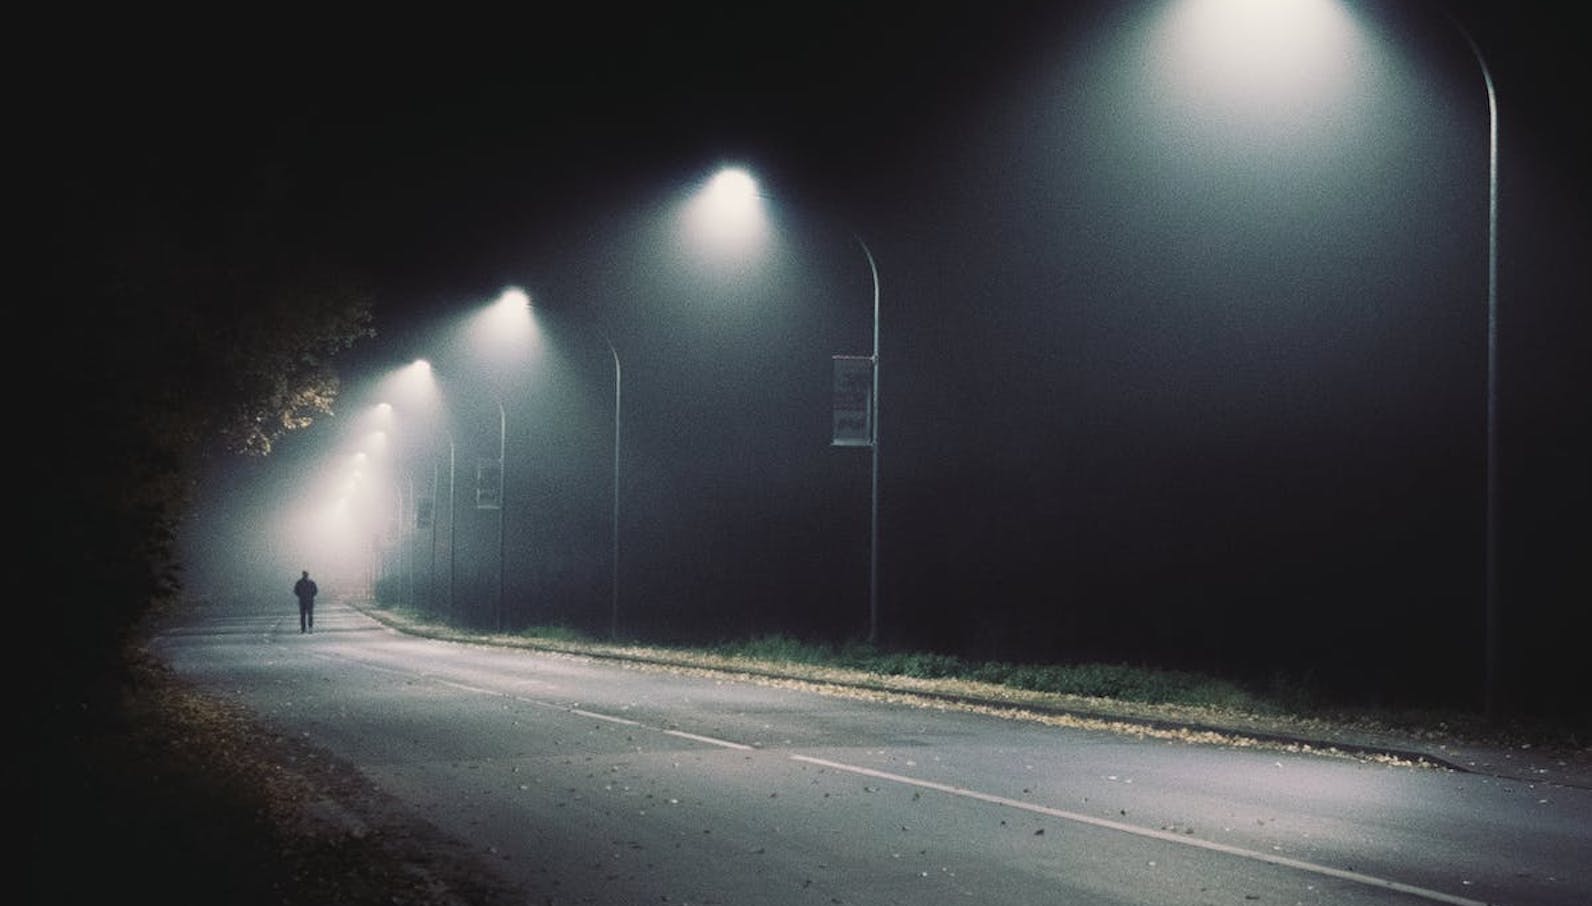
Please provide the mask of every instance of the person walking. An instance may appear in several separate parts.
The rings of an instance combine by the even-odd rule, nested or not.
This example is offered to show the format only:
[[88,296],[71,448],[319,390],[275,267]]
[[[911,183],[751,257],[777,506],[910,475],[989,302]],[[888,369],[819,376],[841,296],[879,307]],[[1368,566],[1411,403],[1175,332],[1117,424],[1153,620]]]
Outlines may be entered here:
[[316,583],[312,580],[307,570],[302,572],[301,578],[294,584],[293,591],[298,600],[299,605],[300,625],[301,633],[313,632],[313,616],[314,600],[318,590]]

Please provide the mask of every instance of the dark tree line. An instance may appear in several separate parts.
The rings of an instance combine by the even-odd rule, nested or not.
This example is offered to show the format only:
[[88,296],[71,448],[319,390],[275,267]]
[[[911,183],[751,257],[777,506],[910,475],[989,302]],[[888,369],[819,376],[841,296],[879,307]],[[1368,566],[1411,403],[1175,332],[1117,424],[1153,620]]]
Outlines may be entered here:
[[218,137],[214,120],[118,104],[114,96],[50,111],[32,186],[38,206],[32,217],[36,287],[16,336],[23,366],[13,391],[24,403],[13,423],[26,514],[22,534],[33,551],[28,562],[32,702],[49,718],[104,711],[123,678],[123,645],[144,616],[181,588],[173,541],[199,466],[210,456],[265,456],[279,437],[329,412],[339,390],[334,357],[371,332],[372,292],[338,256],[302,203],[306,189],[278,145]]

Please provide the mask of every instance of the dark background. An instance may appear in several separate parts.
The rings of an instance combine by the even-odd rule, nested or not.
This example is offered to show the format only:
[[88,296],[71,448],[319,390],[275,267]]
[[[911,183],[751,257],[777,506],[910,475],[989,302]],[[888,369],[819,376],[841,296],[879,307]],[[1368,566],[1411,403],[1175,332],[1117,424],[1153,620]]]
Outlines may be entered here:
[[[40,27],[65,50],[37,72],[35,98],[56,165],[94,186],[106,211],[157,201],[197,225],[252,223],[359,266],[378,290],[377,335],[345,359],[346,404],[263,462],[231,464],[200,499],[191,582],[298,574],[299,549],[261,530],[386,370],[423,355],[464,384],[473,367],[456,326],[508,284],[523,287],[536,303],[543,355],[511,385],[507,535],[511,619],[606,628],[609,614],[612,344],[624,365],[621,622],[627,636],[699,640],[773,631],[837,641],[867,632],[868,453],[828,447],[830,355],[869,352],[871,285],[854,234],[877,256],[882,293],[880,585],[882,642],[997,659],[1124,661],[1323,686],[1367,701],[1475,704],[1483,684],[1487,99],[1464,33],[1473,34],[1496,79],[1500,104],[1500,596],[1506,689],[1520,708],[1585,712],[1589,581],[1584,59],[1564,22],[1523,4],[1352,4],[1365,35],[1338,103],[1291,111],[1289,125],[1201,124],[1148,40],[1162,4],[1064,4],[690,6],[646,13],[528,7],[511,15],[425,12],[413,18],[126,21]],[[675,203],[722,162],[748,165],[770,195],[779,247],[773,266],[718,280],[690,269],[669,230]],[[490,605],[495,523],[460,509],[461,600],[476,618]],[[485,395],[457,389],[451,417],[466,460],[495,447],[497,423]]]

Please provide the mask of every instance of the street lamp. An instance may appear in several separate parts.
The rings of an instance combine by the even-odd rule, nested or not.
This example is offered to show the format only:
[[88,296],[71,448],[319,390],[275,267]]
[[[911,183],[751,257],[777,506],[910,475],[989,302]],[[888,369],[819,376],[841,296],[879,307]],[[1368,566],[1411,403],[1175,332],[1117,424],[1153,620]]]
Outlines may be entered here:
[[1488,240],[1488,286],[1486,344],[1487,354],[1485,452],[1486,486],[1485,495],[1485,642],[1484,711],[1490,717],[1496,715],[1499,704],[1499,601],[1497,508],[1499,470],[1497,431],[1498,385],[1498,300],[1499,119],[1495,86],[1490,69],[1479,46],[1469,31],[1453,15],[1448,18],[1465,40],[1479,68],[1487,95],[1489,114]]
[[[1200,67],[1205,77],[1216,76],[1247,103],[1257,100],[1256,95],[1290,89],[1289,81],[1307,69],[1297,65],[1300,54],[1315,54],[1316,71],[1342,67],[1348,56],[1340,46],[1348,40],[1348,11],[1336,0],[1315,0],[1286,4],[1269,0],[1185,1],[1175,11],[1183,15],[1173,29],[1188,32],[1192,40],[1179,43],[1200,45]],[[1494,716],[1499,706],[1499,608],[1498,517],[1499,475],[1498,434],[1498,302],[1499,114],[1493,75],[1478,42],[1456,15],[1446,9],[1443,13],[1462,38],[1480,71],[1488,107],[1488,182],[1485,421],[1484,662],[1483,694],[1485,714]]]
[[[614,396],[613,407],[611,509],[611,578],[609,634],[610,640],[616,640],[618,634],[620,547],[620,498],[622,406],[622,369],[617,349],[606,329],[599,325],[598,332],[609,351],[613,367]],[[532,311],[526,298],[527,311]]]
[[612,464],[611,571],[610,641],[617,641],[619,604],[620,524],[621,402],[621,367],[616,348],[605,331],[602,336],[610,351],[614,367],[614,419]]
[[[383,590],[394,590],[402,597],[403,506],[404,502],[401,478],[397,471],[394,408],[390,403],[380,402],[371,406],[356,422],[355,450],[349,461],[353,467],[351,478],[343,487],[343,495],[354,507],[350,512],[362,518],[369,540],[369,560],[368,577],[371,600],[381,600]],[[388,580],[397,579],[396,589]]]
[[495,623],[497,631],[501,632],[503,627],[506,563],[506,539],[504,518],[506,505],[506,415],[501,395],[496,400],[500,421],[500,438],[497,474],[498,500],[497,498],[499,556],[498,589],[495,616]]
[[448,438],[449,448],[448,488],[449,492],[448,523],[448,585],[447,610],[451,619],[456,618],[456,586],[457,534],[456,530],[457,518],[456,495],[456,446],[453,433],[450,429]]
[[[457,520],[456,491],[456,441],[453,429],[440,416],[440,391],[434,366],[428,360],[418,359],[394,375],[388,388],[403,402],[411,405],[427,417],[441,420],[447,441],[448,475],[448,505],[447,509],[448,531],[448,580],[447,609],[452,614],[456,600]],[[437,497],[441,488],[439,478],[440,462],[433,456],[430,499],[431,563],[429,573],[429,603],[434,606],[438,598],[438,514]]]
[[[380,382],[379,391],[390,401],[379,404],[375,409],[388,426],[399,411],[403,413],[404,436],[410,439],[398,449],[423,454],[431,460],[431,477],[429,488],[423,492],[417,489],[414,470],[406,467],[403,480],[397,484],[399,504],[398,520],[403,537],[400,542],[404,568],[405,595],[409,603],[419,603],[417,578],[414,574],[419,560],[420,532],[429,528],[431,553],[427,585],[427,603],[433,605],[436,599],[436,572],[437,546],[436,505],[439,488],[439,467],[434,447],[427,441],[420,448],[415,442],[431,436],[440,410],[438,389],[431,364],[422,358],[387,374]],[[452,432],[447,431],[451,458]]]
[[[524,291],[516,287],[509,287],[485,310],[479,314],[472,325],[478,348],[487,350],[501,360],[518,360],[529,353],[530,343],[535,333],[531,313],[531,300]],[[495,617],[496,629],[502,631],[504,623],[506,559],[506,533],[505,518],[507,490],[506,453],[507,422],[503,388],[499,386],[494,399],[499,415],[499,452],[496,469],[499,561],[498,588]]]
[[[394,390],[411,399],[429,415],[435,416],[439,397],[435,371],[431,363],[424,359],[418,359],[399,372]],[[452,428],[444,428],[448,444],[449,535],[448,544],[449,565],[448,610],[452,611],[454,600],[454,571],[456,531],[455,484],[456,446]],[[435,456],[432,461],[432,476],[429,499],[429,527],[431,532],[428,605],[434,608],[437,600],[438,518],[437,498],[440,488],[439,472],[440,464]]]
[[[750,174],[740,168],[724,168],[712,177],[687,211],[688,226],[721,251],[742,252],[761,239],[765,224],[758,206],[765,197]],[[871,450],[869,589],[869,644],[877,643],[879,619],[878,591],[879,428],[880,316],[880,285],[877,264],[871,249],[857,232],[847,229],[867,260],[872,284],[872,351],[866,360],[869,366],[867,426],[865,436],[844,442],[837,440],[835,445],[866,446]]]

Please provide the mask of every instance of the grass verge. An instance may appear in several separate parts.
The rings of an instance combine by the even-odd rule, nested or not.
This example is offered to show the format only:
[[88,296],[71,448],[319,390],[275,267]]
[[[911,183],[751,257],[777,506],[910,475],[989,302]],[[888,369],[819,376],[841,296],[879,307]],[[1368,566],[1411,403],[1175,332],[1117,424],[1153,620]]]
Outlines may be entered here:
[[1592,762],[1592,719],[1579,721],[1519,716],[1493,721],[1478,713],[1454,709],[1365,707],[1335,704],[1310,690],[1281,683],[1259,690],[1217,676],[1125,664],[1035,664],[972,660],[935,653],[886,650],[858,642],[839,645],[809,643],[779,634],[700,647],[613,644],[564,626],[535,626],[504,634],[457,627],[410,607],[365,605],[361,609],[392,626],[417,635],[618,658],[643,663],[776,676],[880,691],[923,694],[1118,721],[1131,720],[1151,724],[1179,724],[1271,736],[1311,738],[1329,743],[1362,740],[1427,742],[1555,751],[1565,757]]

